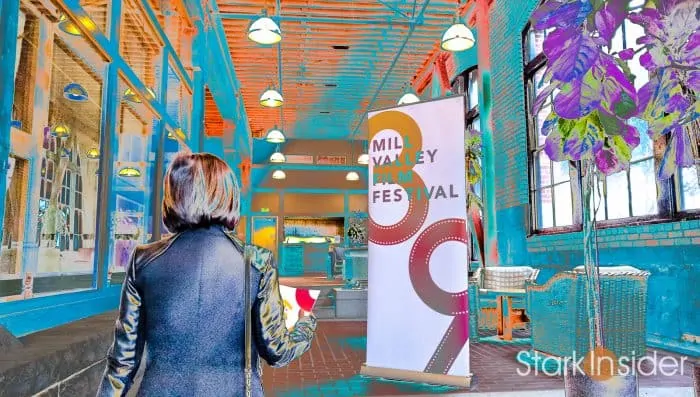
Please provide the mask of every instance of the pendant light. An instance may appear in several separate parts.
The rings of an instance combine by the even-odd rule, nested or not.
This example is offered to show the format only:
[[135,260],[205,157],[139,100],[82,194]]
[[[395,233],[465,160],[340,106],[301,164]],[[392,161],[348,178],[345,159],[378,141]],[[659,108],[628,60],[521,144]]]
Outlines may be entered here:
[[58,26],[60,30],[70,35],[75,36],[81,36],[82,34],[80,30],[75,23],[72,22],[65,14],[61,14],[60,18],[59,16]]
[[94,159],[99,159],[99,157],[100,153],[98,148],[90,148],[86,153],[86,157],[89,159],[96,160]]
[[58,122],[52,127],[50,132],[52,136],[64,140],[68,138],[70,136],[71,132],[70,128],[64,123],[62,122]]
[[272,163],[283,163],[286,161],[286,157],[284,155],[280,150],[279,145],[277,145],[276,151],[270,156],[269,161]]
[[118,171],[118,175],[121,177],[139,177],[142,175],[141,174],[140,170],[134,167],[127,166],[122,168]]
[[368,165],[370,160],[368,153],[366,141],[364,142],[363,143],[363,153],[358,157],[357,162],[358,164],[363,165]]
[[250,26],[248,30],[248,38],[256,43],[264,45],[270,45],[278,43],[282,40],[282,34],[280,28],[277,23],[263,13],[263,16],[254,21]]
[[84,102],[88,100],[88,92],[84,87],[77,83],[69,83],[64,87],[63,94],[65,98],[71,101],[78,102]]
[[441,48],[446,51],[457,52],[466,50],[474,46],[475,40],[473,33],[469,28],[456,17],[455,17],[453,25],[448,28],[444,33],[441,40]]
[[400,105],[410,104],[420,102],[420,98],[416,95],[412,89],[408,88],[399,100],[397,104]]
[[358,173],[354,171],[351,171],[346,174],[346,180],[349,181],[358,181],[360,178]]
[[282,180],[286,178],[286,175],[284,171],[280,169],[276,170],[275,170],[272,175],[272,178],[276,180]]
[[[135,91],[130,88],[127,88],[124,93],[123,96],[124,100],[134,103],[142,103],[142,101],[140,97]],[[148,100],[153,100],[156,96],[153,90],[149,88],[146,88],[146,89]]]
[[277,144],[286,142],[286,138],[282,131],[276,127],[270,130],[267,132],[265,139],[267,142]]
[[260,104],[265,107],[273,108],[282,106],[284,102],[282,95],[275,89],[270,87],[261,95],[260,100]]

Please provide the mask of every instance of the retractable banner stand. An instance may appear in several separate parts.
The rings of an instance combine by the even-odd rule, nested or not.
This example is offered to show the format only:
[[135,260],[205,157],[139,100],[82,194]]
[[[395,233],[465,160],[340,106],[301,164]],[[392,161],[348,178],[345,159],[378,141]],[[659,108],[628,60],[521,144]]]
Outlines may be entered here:
[[369,240],[367,358],[361,374],[380,377],[469,387],[471,379],[469,361],[468,264],[465,161],[464,138],[465,133],[464,96],[448,98],[371,112],[368,116],[369,136]]

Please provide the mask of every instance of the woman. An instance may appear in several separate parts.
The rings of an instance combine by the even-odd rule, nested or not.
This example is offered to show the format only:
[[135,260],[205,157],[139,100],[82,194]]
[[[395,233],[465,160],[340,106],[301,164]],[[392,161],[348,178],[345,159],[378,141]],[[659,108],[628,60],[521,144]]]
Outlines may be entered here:
[[[220,159],[210,154],[180,154],[171,164],[164,181],[163,219],[166,226],[174,235],[166,239],[136,248],[131,258],[122,290],[120,310],[116,325],[114,344],[108,354],[106,370],[97,396],[125,396],[132,384],[146,346],[146,365],[138,396],[217,396],[245,396],[245,279],[244,244],[231,233],[239,219],[239,191],[233,171]],[[250,259],[252,355],[251,395],[262,396],[260,356],[271,366],[282,367],[309,350],[316,326],[316,319],[310,314],[300,319],[290,332],[285,325],[276,269],[270,251],[252,246]]]

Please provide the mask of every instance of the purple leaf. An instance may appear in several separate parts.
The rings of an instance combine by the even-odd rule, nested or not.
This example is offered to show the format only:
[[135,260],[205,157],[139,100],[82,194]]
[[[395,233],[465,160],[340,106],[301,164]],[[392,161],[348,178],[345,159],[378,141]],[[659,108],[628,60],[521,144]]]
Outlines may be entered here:
[[590,117],[588,117],[583,119],[573,122],[573,127],[569,136],[564,141],[563,150],[570,160],[577,161],[588,156],[592,149],[602,138],[601,130],[598,127],[596,122]]
[[667,112],[671,113],[676,112],[684,113],[690,108],[691,104],[689,100],[681,93],[677,93],[670,98],[667,104],[666,108]]
[[691,89],[696,92],[700,92],[700,70],[694,70],[696,71],[692,71],[688,72],[688,76],[686,82],[690,89]]
[[635,50],[633,48],[629,48],[622,51],[618,54],[620,58],[627,61],[633,59],[633,58],[635,54]]
[[626,125],[622,137],[627,144],[632,148],[636,148],[640,143],[640,134],[637,128],[631,125]]
[[627,168],[631,157],[631,149],[621,136],[615,136],[603,141],[597,142],[593,150],[596,166],[603,174],[608,175],[614,174]]
[[568,84],[564,85],[553,101],[554,110],[560,117],[568,119],[576,119],[589,114],[597,103],[595,96],[589,95],[596,90],[586,89],[589,87],[583,87],[587,82],[588,78],[583,81],[579,80],[575,80]]
[[547,137],[545,141],[544,150],[548,157],[553,161],[562,161],[567,160],[567,156],[564,154],[563,147],[563,140],[560,131],[556,128],[554,128]]
[[692,146],[688,135],[682,126],[675,125],[670,135],[670,139],[667,145],[666,150],[660,164],[658,176],[660,180],[665,180],[670,178],[675,172],[678,167],[688,167],[694,165],[694,158],[692,152]]
[[550,0],[543,4],[532,14],[531,19],[536,30],[543,30],[555,27],[579,26],[585,19],[587,15],[591,10],[591,5],[586,1],[580,1],[576,0],[567,2]]
[[598,64],[593,68],[594,76],[602,81],[601,105],[609,111],[624,119],[631,117],[637,113],[637,94],[633,84],[619,67],[616,61],[608,55],[600,57]]
[[552,111],[548,116],[543,123],[540,133],[544,136],[548,136],[551,132],[557,126],[559,121],[559,117]]
[[686,44],[686,51],[690,52],[700,48],[700,31],[694,31],[690,36],[687,43]]
[[619,26],[620,26],[626,17],[624,8],[616,7],[607,2],[601,10],[595,14],[595,25],[601,37],[608,43],[610,42]]
[[664,32],[664,26],[662,20],[662,15],[657,10],[649,8],[643,8],[640,12],[634,13],[630,13],[627,17],[630,21],[643,27],[644,27],[647,34],[660,38],[665,35]]
[[543,44],[543,50],[549,62],[549,68],[553,73],[553,77],[558,80],[564,82],[569,82],[573,80],[582,78],[594,63],[600,54],[601,50],[590,37],[581,30],[576,28],[568,28],[564,29],[557,29],[546,37]]
[[540,111],[554,90],[558,88],[558,84],[554,82],[550,82],[537,96],[533,104],[532,112],[536,114]]

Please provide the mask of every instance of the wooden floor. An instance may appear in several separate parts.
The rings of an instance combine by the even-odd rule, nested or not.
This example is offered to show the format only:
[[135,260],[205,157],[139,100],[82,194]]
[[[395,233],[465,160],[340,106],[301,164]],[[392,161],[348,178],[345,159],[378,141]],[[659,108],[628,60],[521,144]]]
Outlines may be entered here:
[[[400,395],[453,394],[467,391],[454,388],[370,379],[359,375],[360,366],[365,361],[366,331],[366,322],[354,321],[321,321],[311,350],[299,360],[284,368],[277,369],[265,367],[263,375],[266,396],[292,397],[311,396],[332,396],[336,397],[357,396],[391,396]],[[489,392],[563,389],[563,378],[543,375],[518,376],[517,370],[525,368],[518,364],[515,358],[522,347],[485,344],[472,344],[470,348],[472,370],[475,376],[475,385],[470,392]],[[679,375],[668,377],[661,376],[639,377],[640,387],[692,387],[692,370],[688,365],[683,376]]]

